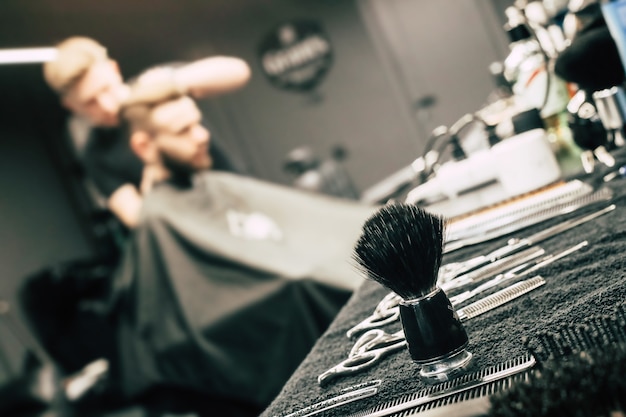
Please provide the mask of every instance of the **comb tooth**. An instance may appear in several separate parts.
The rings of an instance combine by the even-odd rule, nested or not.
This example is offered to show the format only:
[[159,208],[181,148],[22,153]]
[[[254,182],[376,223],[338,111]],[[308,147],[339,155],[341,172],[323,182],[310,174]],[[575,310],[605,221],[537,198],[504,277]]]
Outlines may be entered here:
[[607,316],[603,315],[597,318],[597,324],[600,330],[600,332],[602,336],[603,345],[605,345],[609,344],[613,342],[613,338],[612,333],[609,328],[609,323],[608,325]]
[[555,336],[555,340],[558,346],[559,350],[559,355],[560,357],[564,357],[568,356],[568,347],[567,343],[564,339],[563,335],[561,333],[557,333]]
[[571,326],[566,326],[560,329],[560,334],[562,338],[563,342],[563,349],[566,355],[570,356],[576,348],[576,343],[573,339],[571,333]]
[[620,340],[625,341],[626,341],[626,319],[619,317],[615,317],[616,325],[616,329],[618,333],[620,336]]
[[621,339],[617,323],[614,317],[607,314],[604,318],[605,326],[607,333],[607,335],[612,344],[620,343]]
[[594,346],[592,335],[590,333],[590,329],[588,325],[587,324],[583,324],[580,328],[580,334],[584,341],[584,350],[588,350],[593,348]]
[[546,345],[549,356],[549,358],[553,358],[557,356],[558,350],[558,345],[557,347],[555,340],[554,335],[551,331],[550,333],[546,334]]
[[607,345],[608,341],[608,334],[603,322],[602,317],[596,317],[594,318],[594,322],[598,335],[598,342],[599,346],[597,347],[601,347]]
[[625,341],[624,334],[624,330],[619,321],[615,316],[611,316],[610,318],[611,324],[611,329],[613,336],[617,342],[621,343]]
[[596,347],[600,347],[603,346],[607,344],[607,335],[601,319],[601,317],[594,317],[592,321],[595,331],[597,335],[597,340],[598,346]]
[[622,342],[626,339],[625,335],[625,331],[623,323],[614,315],[603,315],[601,319],[602,319],[602,326],[607,343],[613,344],[617,343]]
[[592,349],[597,349],[602,346],[601,335],[599,330],[597,326],[592,322],[589,323],[590,330],[589,334],[590,334],[593,345],[592,344]]
[[556,357],[563,357],[562,341],[558,331],[552,334],[552,336],[553,346],[555,350],[554,353]]
[[572,353],[581,351],[582,349],[582,344],[583,342],[578,331],[577,332],[577,327],[573,326],[568,326],[568,333],[571,341],[572,347]]
[[626,306],[621,306],[617,308],[616,309],[615,314],[621,321],[626,322]]
[[463,393],[462,398],[463,398],[462,401],[464,401],[471,400],[474,396],[474,394],[476,394],[476,398],[480,397],[484,391],[485,387],[484,386],[474,391],[467,391]]
[[422,405],[422,410],[429,410],[435,407],[436,406],[438,407],[441,400],[427,404],[423,406]]
[[535,351],[531,351],[533,355],[541,360],[547,360],[550,356],[550,350],[548,344],[547,338],[547,334],[544,332],[539,335],[537,340],[539,344]]
[[555,343],[557,344],[559,357],[564,357],[568,356],[568,353],[567,344],[563,336],[560,332],[559,332],[555,334]]

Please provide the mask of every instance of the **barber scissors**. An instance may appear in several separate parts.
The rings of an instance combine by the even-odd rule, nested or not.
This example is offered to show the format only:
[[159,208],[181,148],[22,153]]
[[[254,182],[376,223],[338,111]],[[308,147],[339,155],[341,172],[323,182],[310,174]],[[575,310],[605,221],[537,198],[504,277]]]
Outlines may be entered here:
[[369,368],[381,360],[385,356],[406,346],[406,341],[402,330],[392,334],[387,333],[380,329],[372,329],[363,334],[355,343],[346,359],[318,376],[318,384],[323,385],[338,376],[352,374]]
[[347,337],[350,338],[363,331],[376,328],[396,321],[399,319],[399,310],[398,306],[401,299],[397,294],[390,292],[379,302],[372,314],[346,332]]

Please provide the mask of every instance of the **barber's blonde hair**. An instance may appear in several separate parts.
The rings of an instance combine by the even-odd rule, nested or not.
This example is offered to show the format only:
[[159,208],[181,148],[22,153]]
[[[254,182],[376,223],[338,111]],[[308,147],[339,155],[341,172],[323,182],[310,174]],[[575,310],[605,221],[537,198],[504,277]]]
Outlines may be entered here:
[[99,62],[106,61],[108,58],[107,49],[94,40],[86,37],[77,36],[66,39],[57,45],[57,56],[53,61],[45,62],[43,70],[45,80],[52,89],[61,94],[66,93],[89,69],[93,65]]

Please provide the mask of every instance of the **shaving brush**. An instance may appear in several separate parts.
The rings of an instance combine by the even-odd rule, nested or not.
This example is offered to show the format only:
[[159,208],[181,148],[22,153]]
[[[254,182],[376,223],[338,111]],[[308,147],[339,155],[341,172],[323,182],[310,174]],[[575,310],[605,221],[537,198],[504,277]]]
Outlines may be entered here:
[[365,222],[362,233],[355,246],[354,259],[369,277],[399,295],[402,299],[399,306],[401,322],[412,360],[421,366],[420,376],[427,381],[439,382],[449,379],[468,364],[472,356],[466,349],[468,337],[447,296],[436,284],[443,253],[445,225],[444,218],[430,214],[417,206],[406,204],[396,204],[383,206]]

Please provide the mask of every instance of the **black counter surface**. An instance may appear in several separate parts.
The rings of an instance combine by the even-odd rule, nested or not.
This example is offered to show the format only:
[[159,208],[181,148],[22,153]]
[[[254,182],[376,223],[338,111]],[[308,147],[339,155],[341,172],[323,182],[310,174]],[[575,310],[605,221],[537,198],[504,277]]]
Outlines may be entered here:
[[[474,355],[467,372],[478,371],[530,353],[527,348],[538,335],[600,315],[610,315],[626,301],[626,258],[623,253],[626,248],[626,179],[619,178],[604,184],[602,178],[606,170],[581,178],[595,187],[608,186],[614,191],[616,210],[540,243],[547,253],[555,253],[587,240],[589,244],[574,254],[540,269],[537,273],[546,279],[545,285],[503,306],[465,322],[469,338],[468,350]],[[378,391],[375,395],[314,415],[333,416],[345,416],[417,391],[426,386],[419,377],[419,368],[412,362],[406,348],[392,353],[370,369],[351,375],[339,377],[322,388],[317,381],[317,376],[346,358],[355,341],[346,337],[346,331],[371,314],[378,303],[389,291],[374,281],[366,281],[353,295],[318,342],[262,416],[287,416],[315,403],[338,395],[344,389],[375,380],[382,380]],[[485,254],[504,245],[510,237],[524,237],[565,220],[592,211],[590,208],[562,216],[489,242],[459,250],[444,256],[443,263],[462,260],[481,254]],[[390,334],[401,329],[399,321],[381,327]],[[622,164],[626,159],[618,157]]]

